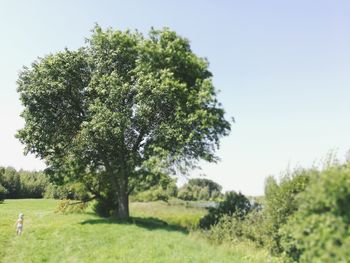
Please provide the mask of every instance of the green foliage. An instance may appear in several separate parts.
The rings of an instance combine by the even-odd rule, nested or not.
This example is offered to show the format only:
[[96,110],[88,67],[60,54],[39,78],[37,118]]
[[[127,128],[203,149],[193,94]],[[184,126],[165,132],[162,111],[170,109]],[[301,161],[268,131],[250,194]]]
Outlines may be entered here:
[[217,100],[211,74],[208,69],[208,61],[193,54],[188,40],[167,29],[150,31],[148,38],[137,32],[112,30],[103,31],[100,27],[96,26],[85,47],[75,51],[66,50],[40,58],[29,67],[22,70],[18,80],[18,90],[24,109],[22,116],[25,121],[25,127],[16,135],[25,146],[26,151],[32,153],[45,160],[53,178],[64,181],[63,176],[84,183],[91,193],[97,196],[107,192],[113,193],[118,200],[117,212],[124,218],[128,217],[128,195],[134,187],[144,180],[144,174],[178,171],[184,173],[201,159],[211,162],[216,161],[215,151],[219,145],[220,138],[228,134],[230,129],[230,123],[224,119],[224,111]]
[[0,183],[0,203],[2,203],[5,199],[7,192],[7,191]]
[[187,184],[186,184],[180,188],[178,194],[178,198],[184,200],[188,201],[203,200],[214,200],[218,199],[221,195],[221,192],[222,188],[220,185],[209,179],[196,178],[194,179],[190,179]]
[[156,201],[168,201],[169,197],[170,197],[166,191],[161,187],[155,187],[146,191],[140,192],[135,195],[130,197],[130,200],[133,201],[145,202]]
[[265,221],[264,214],[260,210],[253,209],[243,218],[239,218],[234,214],[230,216],[226,215],[222,216],[219,220],[217,224],[213,225],[210,229],[205,232],[206,237],[212,242],[221,244],[222,243],[227,243],[231,244],[236,245],[241,242],[254,242],[256,246],[260,247],[264,245],[266,241],[266,235],[264,223]]
[[210,241],[221,244],[222,243],[231,243],[235,244],[242,241],[243,232],[242,225],[242,220],[238,219],[235,215],[228,216],[230,215],[223,215],[214,226],[213,224],[210,229],[208,231],[207,236],[210,240]]
[[173,199],[167,202],[167,203],[159,201],[155,202],[134,202],[130,204],[131,213],[133,217],[146,217],[152,215],[152,216],[165,222],[170,225],[178,226],[187,230],[193,230],[197,228],[199,223],[200,218],[206,214],[206,210],[202,208],[194,207],[187,207]]
[[0,183],[6,190],[6,198],[43,198],[44,194],[49,183],[47,177],[41,172],[32,172],[21,170],[17,171],[13,167],[1,168],[0,177]]
[[19,196],[22,198],[41,198],[43,197],[45,192],[48,185],[49,184],[48,179],[42,172],[29,172],[21,170],[20,172],[19,170],[20,182],[20,192]]
[[350,262],[350,256],[350,167],[348,163],[347,165],[335,165],[328,168],[312,178],[310,185],[298,198],[299,209],[288,221],[282,228],[280,232],[282,239],[281,243],[285,252],[290,258],[299,262]]
[[2,168],[2,174],[1,172],[0,182],[7,191],[7,193],[6,197],[9,198],[20,198],[21,186],[20,176],[15,169],[11,167],[6,167],[8,168]]
[[178,198],[184,200],[189,201],[196,200],[195,195],[194,197],[194,192],[192,188],[193,187],[186,186],[184,186],[180,188],[178,194]]
[[93,211],[98,215],[102,217],[109,217],[113,215],[116,215],[116,209],[118,201],[118,199],[113,192],[109,191],[105,191],[107,192],[104,192],[96,198],[92,206]]
[[162,174],[152,182],[154,183],[152,184],[148,184],[148,186],[150,185],[154,185],[151,187],[145,187],[146,182],[142,182],[141,186],[136,187],[137,191],[134,190],[134,193],[130,196],[130,200],[133,201],[145,202],[156,201],[160,200],[161,201],[168,201],[169,198],[178,196],[177,195],[177,191],[176,180],[167,175],[163,174]]
[[233,191],[225,193],[224,201],[220,202],[217,207],[213,207],[209,208],[209,213],[201,219],[199,225],[201,228],[208,229],[212,226],[218,223],[221,218],[225,215],[232,216],[236,218],[241,220],[248,214],[251,209],[251,204],[248,198],[242,194]]
[[282,251],[280,244],[280,236],[279,231],[280,227],[286,223],[288,219],[298,208],[298,203],[296,199],[297,195],[305,190],[309,183],[311,177],[315,176],[318,172],[315,170],[309,170],[297,169],[290,173],[287,173],[281,177],[278,183],[273,177],[269,177],[266,182],[265,192],[264,211],[263,210],[265,221],[264,220],[265,238],[265,243],[270,248],[273,253],[278,253]]
[[56,185],[52,183],[49,183],[46,188],[44,194],[44,198],[59,199],[66,199],[77,200],[86,201],[88,200],[90,196],[88,192],[82,183],[67,183],[63,185]]

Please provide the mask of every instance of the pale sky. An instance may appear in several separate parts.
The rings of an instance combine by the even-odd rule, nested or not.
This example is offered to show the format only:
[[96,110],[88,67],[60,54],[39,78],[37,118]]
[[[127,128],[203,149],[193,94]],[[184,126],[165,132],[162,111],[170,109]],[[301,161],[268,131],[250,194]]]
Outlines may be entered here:
[[45,164],[31,156],[23,156],[23,147],[14,137],[15,132],[23,126],[23,120],[19,117],[21,107],[16,90],[18,71],[25,65],[29,66],[37,57],[56,52],[65,48],[75,49],[83,45],[95,22],[104,28],[111,27],[118,29],[137,29],[145,34],[152,26],[156,28],[169,27],[190,40],[193,51],[200,56],[208,58],[216,88],[221,90],[219,97],[229,117],[234,116],[236,120],[229,137],[222,140],[222,147],[217,153],[222,160],[217,164],[202,164],[202,171],[193,174],[203,173],[223,186],[225,190],[236,190],[248,195],[259,195],[263,193],[264,181],[268,175],[278,175],[289,166],[294,167],[300,165],[308,167],[332,150],[337,150],[341,159],[350,146],[350,1],[323,0],[271,1],[222,1],[187,0],[159,1],[83,1],[49,1],[29,0],[25,1],[1,0],[0,5],[0,125],[0,165],[33,170],[43,169]]

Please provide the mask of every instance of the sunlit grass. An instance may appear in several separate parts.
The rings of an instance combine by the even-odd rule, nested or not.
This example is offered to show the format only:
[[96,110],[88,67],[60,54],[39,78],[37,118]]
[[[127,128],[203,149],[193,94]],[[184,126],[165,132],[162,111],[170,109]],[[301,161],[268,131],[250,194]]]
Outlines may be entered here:
[[[8,200],[0,206],[0,262],[131,262],[250,262],[275,262],[270,260],[265,251],[255,249],[249,246],[235,247],[215,246],[210,244],[204,239],[192,234],[188,234],[184,227],[190,226],[195,223],[188,223],[192,218],[195,222],[201,214],[206,212],[201,209],[191,209],[181,206],[173,206],[162,203],[131,203],[131,213],[135,218],[128,223],[110,219],[101,218],[90,212],[79,214],[57,214],[53,212],[57,204],[56,200]],[[23,212],[25,218],[23,235],[19,238],[15,234],[14,224],[19,212]],[[181,215],[187,218],[191,219],[181,219]]]

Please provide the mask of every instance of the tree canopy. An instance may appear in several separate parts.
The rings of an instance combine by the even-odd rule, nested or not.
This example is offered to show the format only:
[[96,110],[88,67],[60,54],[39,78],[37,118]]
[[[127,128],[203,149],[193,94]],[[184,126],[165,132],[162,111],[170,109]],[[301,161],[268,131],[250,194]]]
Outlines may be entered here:
[[203,178],[193,178],[195,179],[190,179],[187,183],[180,188],[179,191],[178,197],[181,199],[186,200],[214,200],[222,196],[221,192],[222,188],[222,186],[221,186],[215,182],[209,179]]
[[44,160],[53,179],[62,181],[75,180],[83,182],[88,190],[99,200],[107,199],[111,202],[120,218],[128,218],[128,195],[137,184],[152,174],[163,172],[183,173],[197,164],[200,159],[212,162],[216,161],[215,151],[219,145],[220,138],[228,134],[230,129],[230,123],[224,118],[224,111],[216,97],[217,93],[212,82],[212,75],[208,68],[208,61],[195,55],[192,51],[188,40],[168,29],[158,30],[151,29],[147,37],[136,31],[103,30],[97,25],[83,47],[75,51],[68,50],[48,55],[33,62],[30,67],[24,67],[19,76],[18,89],[24,110],[21,116],[25,119],[25,126],[16,135],[25,146],[25,150]]

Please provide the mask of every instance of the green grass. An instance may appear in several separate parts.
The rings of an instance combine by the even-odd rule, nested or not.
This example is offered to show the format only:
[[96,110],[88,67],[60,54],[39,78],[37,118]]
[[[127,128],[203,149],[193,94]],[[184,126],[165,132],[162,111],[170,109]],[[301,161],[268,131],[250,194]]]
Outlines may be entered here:
[[[0,262],[84,262],[183,262],[278,262],[269,257],[266,251],[256,249],[247,245],[241,245],[233,247],[217,246],[212,245],[202,238],[188,233],[185,227],[192,227],[198,218],[206,212],[201,209],[187,208],[183,206],[168,205],[160,202],[152,203],[131,203],[131,212],[133,219],[131,223],[120,222],[116,220],[101,218],[90,212],[79,214],[59,214],[53,213],[58,203],[54,200],[6,200],[0,207]],[[24,212],[24,231],[21,237],[16,236],[14,225],[19,212]]]
[[135,202],[130,204],[131,216],[136,217],[140,217],[145,218],[150,217],[156,218],[162,220],[171,225],[177,226],[188,229],[193,229],[198,225],[200,218],[208,212],[204,209],[196,208],[189,208],[183,205],[177,205],[172,203],[158,202],[140,203],[142,202]]

